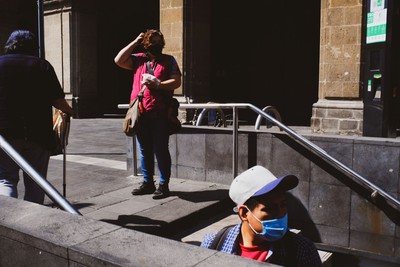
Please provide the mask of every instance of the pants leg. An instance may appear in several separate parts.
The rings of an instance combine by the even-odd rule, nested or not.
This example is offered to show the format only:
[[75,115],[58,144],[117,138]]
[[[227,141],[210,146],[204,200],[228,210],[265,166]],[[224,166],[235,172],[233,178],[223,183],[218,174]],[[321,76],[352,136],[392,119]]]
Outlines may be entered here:
[[154,152],[156,156],[160,177],[160,184],[168,184],[171,174],[171,158],[169,150],[169,140],[168,127],[166,118],[158,118],[158,122],[154,126],[153,136]]
[[160,183],[168,183],[171,175],[171,159],[169,151],[169,138],[167,121],[165,117],[152,114],[145,114],[142,118],[142,125],[137,134],[137,138],[139,147],[141,164],[145,182],[153,181],[154,171],[154,155],[156,156],[160,177]]
[[[17,187],[19,180],[19,173],[20,167],[0,148],[0,195],[3,195],[11,197],[18,198],[18,194]],[[21,144],[17,141],[7,141],[16,151],[20,150]]]
[[[45,179],[47,178],[47,173],[50,155],[50,151],[34,143],[28,143],[25,149],[24,153],[26,161]],[[40,204],[43,204],[45,195],[44,191],[24,172],[23,177],[24,177],[25,193],[24,200]]]
[[149,120],[143,118],[142,124],[136,135],[137,141],[138,146],[140,154],[140,159],[142,171],[144,178],[144,182],[152,182],[154,178],[154,156],[152,139],[151,134],[151,126]]
[[[50,155],[50,151],[37,144],[23,140],[8,140],[9,144],[45,179],[47,175],[47,171]],[[17,187],[19,180],[19,175],[20,167],[5,153],[1,149],[0,154],[0,194],[17,198],[18,196]],[[44,198],[44,193],[42,189],[34,183],[27,174],[24,174],[25,194],[24,199],[33,202],[43,204]]]

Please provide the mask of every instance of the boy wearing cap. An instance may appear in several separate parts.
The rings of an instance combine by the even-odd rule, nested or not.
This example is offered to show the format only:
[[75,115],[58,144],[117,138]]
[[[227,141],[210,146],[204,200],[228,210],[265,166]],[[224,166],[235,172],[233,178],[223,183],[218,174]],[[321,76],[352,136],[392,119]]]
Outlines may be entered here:
[[230,197],[236,204],[235,208],[241,220],[240,224],[226,229],[224,235],[222,230],[218,233],[207,234],[200,246],[215,249],[228,253],[237,255],[259,261],[272,263],[285,266],[322,266],[321,260],[313,243],[304,237],[288,231],[288,216],[287,212],[285,192],[297,186],[298,182],[298,178],[292,175],[288,175],[277,178],[268,170],[261,166],[255,166],[241,174],[234,179],[231,185],[229,192]]

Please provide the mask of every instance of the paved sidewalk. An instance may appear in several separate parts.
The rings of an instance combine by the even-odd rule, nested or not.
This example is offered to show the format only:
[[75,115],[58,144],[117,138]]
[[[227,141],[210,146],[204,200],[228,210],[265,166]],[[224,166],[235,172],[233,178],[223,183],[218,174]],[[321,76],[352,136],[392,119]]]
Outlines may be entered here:
[[[126,170],[126,136],[121,132],[122,119],[72,119],[71,122],[69,140],[67,148],[66,177],[66,197],[72,204],[80,202],[85,199],[109,192],[115,190],[131,186],[134,182],[128,178],[130,174]],[[52,157],[49,166],[48,179],[62,194],[63,185],[62,181],[63,173],[63,155]]]
[[[137,186],[142,182],[142,177],[134,177],[126,169],[126,136],[121,132],[122,119],[118,118],[110,119],[72,119],[66,158],[66,199],[81,212],[84,216],[122,226],[127,228],[180,240],[185,235],[191,235],[183,241],[197,244],[201,238],[202,233],[196,234],[202,228],[213,223],[217,214],[226,214],[227,207],[231,204],[228,195],[228,186],[213,183],[201,182],[179,178],[171,178],[171,196],[161,200],[152,200],[151,195],[141,196],[131,196],[132,188]],[[48,174],[48,181],[63,195],[63,155],[51,157]],[[20,199],[24,193],[23,182],[19,182]],[[46,197],[45,204],[52,206],[52,201]],[[219,215],[218,220],[226,216]],[[217,224],[215,230],[221,226]]]

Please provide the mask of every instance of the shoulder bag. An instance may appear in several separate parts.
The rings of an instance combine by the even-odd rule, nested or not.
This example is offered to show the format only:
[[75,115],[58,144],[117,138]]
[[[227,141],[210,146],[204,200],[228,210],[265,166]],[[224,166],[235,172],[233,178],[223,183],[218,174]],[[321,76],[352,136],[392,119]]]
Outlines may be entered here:
[[134,136],[137,131],[137,130],[141,115],[143,112],[143,107],[142,102],[144,90],[147,88],[143,85],[141,90],[136,98],[129,104],[129,108],[126,114],[125,118],[123,122],[123,132],[128,136]]
[[167,108],[168,127],[169,135],[176,134],[182,127],[180,120],[178,118],[178,110],[180,105],[179,101],[175,98],[170,98]]

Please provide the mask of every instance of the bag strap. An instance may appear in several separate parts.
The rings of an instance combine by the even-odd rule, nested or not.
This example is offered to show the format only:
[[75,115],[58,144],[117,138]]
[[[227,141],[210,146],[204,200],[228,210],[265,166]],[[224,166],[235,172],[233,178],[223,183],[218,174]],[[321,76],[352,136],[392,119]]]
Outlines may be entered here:
[[147,87],[144,85],[142,85],[142,88],[139,92],[138,96],[140,99],[140,101],[143,96],[144,92]]
[[221,251],[222,247],[227,236],[230,231],[235,225],[231,225],[223,228],[217,233],[209,248],[212,249],[219,251]]
[[[154,66],[152,68],[151,65],[151,61],[147,61],[146,63],[146,67],[147,71],[149,74],[154,75],[154,69],[156,68],[157,64],[157,62],[154,62]],[[173,98],[171,97],[167,95],[166,95],[164,100],[167,105],[168,105],[169,101]]]
[[[146,66],[147,72],[151,74],[152,75],[154,75],[154,71],[151,67],[151,61],[147,61],[146,64]],[[139,98],[143,97],[144,92],[146,88],[145,84],[144,86],[143,84],[141,91],[140,89],[139,95],[138,93]],[[155,68],[156,64],[155,62],[154,68]]]
[[151,66],[151,61],[147,61],[146,63],[146,67],[147,71],[149,74],[154,75],[154,70],[156,67],[157,63],[155,61],[154,64],[153,69]]

